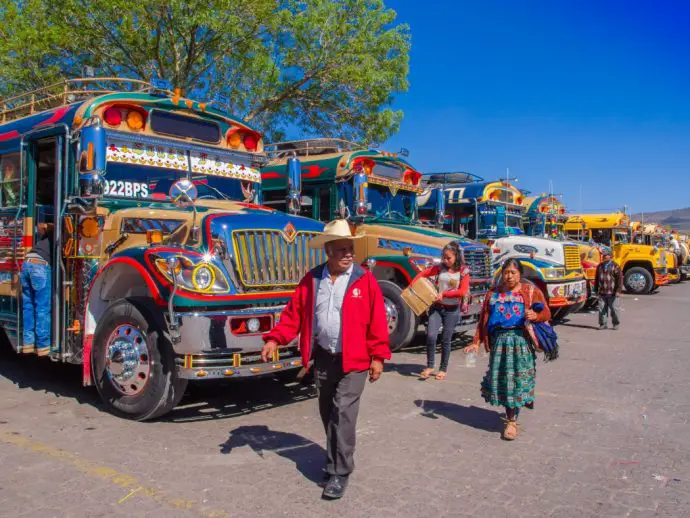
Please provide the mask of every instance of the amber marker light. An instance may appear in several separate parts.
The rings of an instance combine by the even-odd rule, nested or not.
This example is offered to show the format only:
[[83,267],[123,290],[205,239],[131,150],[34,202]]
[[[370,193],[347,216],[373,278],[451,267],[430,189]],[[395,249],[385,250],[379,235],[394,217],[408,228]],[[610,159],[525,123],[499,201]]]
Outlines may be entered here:
[[126,121],[129,128],[136,131],[141,130],[144,126],[144,116],[138,110],[132,110],[127,114]]

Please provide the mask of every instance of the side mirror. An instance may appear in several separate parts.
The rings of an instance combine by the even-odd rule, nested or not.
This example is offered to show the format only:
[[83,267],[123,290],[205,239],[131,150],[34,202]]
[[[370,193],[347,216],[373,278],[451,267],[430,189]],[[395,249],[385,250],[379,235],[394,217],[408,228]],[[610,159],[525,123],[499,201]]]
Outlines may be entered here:
[[106,144],[105,131],[98,122],[83,128],[80,133],[79,156],[78,164],[79,170],[79,191],[82,198],[92,199],[102,196],[104,192],[104,182],[102,177],[105,173],[106,165]]
[[301,207],[301,165],[299,160],[295,157],[290,157],[287,162],[288,182],[287,204],[288,210],[291,214],[299,214]]
[[365,216],[368,209],[368,180],[367,176],[363,171],[355,174],[353,181],[355,205],[355,214],[358,216]]
[[99,198],[104,194],[105,182],[102,175],[103,171],[94,171],[91,173],[79,175],[79,189],[80,197],[88,199]]
[[436,225],[438,228],[442,228],[445,222],[445,189],[436,189]]
[[190,181],[185,179],[177,181],[172,185],[169,192],[169,196],[172,203],[179,207],[186,207],[193,206],[198,197],[198,191],[195,185]]

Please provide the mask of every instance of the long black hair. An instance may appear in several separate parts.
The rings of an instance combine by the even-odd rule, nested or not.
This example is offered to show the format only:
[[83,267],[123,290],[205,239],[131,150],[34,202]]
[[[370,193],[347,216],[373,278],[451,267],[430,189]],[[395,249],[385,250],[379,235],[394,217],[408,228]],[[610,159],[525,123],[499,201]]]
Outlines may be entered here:
[[455,255],[455,261],[452,266],[452,270],[460,270],[465,264],[464,260],[464,256],[461,248],[457,241],[452,241],[446,244],[442,250],[442,254],[447,251],[449,251]]

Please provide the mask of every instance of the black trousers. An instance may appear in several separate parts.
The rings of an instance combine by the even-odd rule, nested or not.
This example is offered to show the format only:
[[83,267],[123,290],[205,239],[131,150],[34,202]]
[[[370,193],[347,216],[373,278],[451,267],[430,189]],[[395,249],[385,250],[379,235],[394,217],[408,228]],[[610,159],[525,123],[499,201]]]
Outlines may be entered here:
[[329,475],[349,475],[354,469],[354,454],[356,439],[356,424],[358,415],[360,399],[368,376],[368,371],[344,373],[342,366],[342,354],[332,355],[319,346],[315,344],[314,357],[315,379],[318,395],[319,410],[323,425],[327,436],[326,445],[327,456],[326,471]]

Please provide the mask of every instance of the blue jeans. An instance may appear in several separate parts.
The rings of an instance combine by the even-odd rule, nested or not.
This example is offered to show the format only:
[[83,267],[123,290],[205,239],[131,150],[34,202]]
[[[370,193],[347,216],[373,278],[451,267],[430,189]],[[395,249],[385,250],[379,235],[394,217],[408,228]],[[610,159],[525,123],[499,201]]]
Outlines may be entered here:
[[447,309],[437,304],[431,307],[429,312],[427,334],[427,368],[435,368],[435,352],[439,331],[443,326],[442,341],[442,351],[440,371],[447,372],[451,350],[451,340],[460,316],[459,306],[454,309]]
[[47,262],[43,264],[33,263],[24,261],[20,276],[22,288],[23,318],[23,346],[35,345],[38,350],[51,347],[51,270]]

